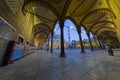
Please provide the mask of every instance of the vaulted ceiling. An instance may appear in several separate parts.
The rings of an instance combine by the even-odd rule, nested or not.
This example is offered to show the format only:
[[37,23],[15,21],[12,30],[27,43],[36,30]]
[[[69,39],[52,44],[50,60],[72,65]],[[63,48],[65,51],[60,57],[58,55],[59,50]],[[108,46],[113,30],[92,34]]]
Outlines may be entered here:
[[[6,0],[9,5],[14,13],[16,13],[18,9],[21,9],[23,12],[23,14],[33,14],[35,20],[36,18],[37,22],[34,22],[33,29],[33,34],[39,36],[40,38],[40,34],[42,36],[41,39],[43,42],[43,39],[42,38],[47,39],[48,36],[50,32],[54,29],[54,25],[55,25],[57,21],[59,21],[62,16],[62,18],[63,20],[67,18],[68,18],[74,21],[77,26],[76,26],[79,30],[81,26],[84,26],[87,31],[87,32],[91,32],[96,35],[102,37],[103,35],[102,35],[104,32],[104,35],[108,36],[109,37],[105,37],[103,39],[107,41],[106,38],[110,39],[112,38],[107,38],[110,37],[111,35],[112,37],[116,36],[117,38],[117,27],[115,21],[118,16],[117,15],[113,9],[113,7],[111,3],[114,2],[114,5],[117,5],[119,9],[120,7],[120,1],[118,0]],[[109,36],[107,34],[111,34]]]

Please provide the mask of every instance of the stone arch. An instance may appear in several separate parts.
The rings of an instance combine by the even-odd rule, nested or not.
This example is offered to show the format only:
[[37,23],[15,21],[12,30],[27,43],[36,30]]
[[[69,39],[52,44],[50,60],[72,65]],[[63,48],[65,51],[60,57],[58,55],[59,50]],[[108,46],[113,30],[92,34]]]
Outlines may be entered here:
[[86,18],[92,15],[100,13],[108,13],[114,17],[115,19],[116,17],[116,16],[113,12],[113,11],[108,8],[100,8],[102,9],[97,9],[90,12],[85,15],[80,22],[80,24],[83,24]]
[[112,37],[113,36],[117,38],[115,34],[106,34],[100,37],[103,39],[105,39],[105,37],[109,37],[107,36]]
[[[32,30],[33,38],[32,39],[34,40],[37,34],[42,34],[40,33],[44,34],[43,37],[45,34],[47,38],[48,36],[51,31],[51,29],[47,24],[43,23],[39,23],[35,25],[34,25]],[[47,28],[44,29],[40,26],[44,26],[43,25]]]
[[101,34],[97,35],[100,39],[101,37],[102,36],[108,34],[116,34],[116,32],[114,31],[103,31]]
[[41,33],[46,35],[48,38],[48,34],[47,33],[43,31],[38,31],[40,32],[35,33],[35,37],[36,35]]
[[58,17],[60,17],[60,15],[58,11],[51,5],[45,1],[41,0],[43,1],[39,0],[41,1],[37,0],[27,0],[29,1],[25,1],[22,8],[22,10],[24,13],[26,9],[27,12],[26,8],[30,6],[41,6],[45,7],[49,9]]
[[52,28],[51,32],[54,32],[55,26],[57,23],[58,22],[59,24],[59,21],[56,20],[54,24],[53,29]]
[[79,27],[76,21],[71,17],[66,17],[65,20],[68,19],[72,22],[73,22],[73,23],[75,26],[77,30]]
[[110,21],[102,20],[104,21],[99,21],[90,26],[89,30],[87,31],[91,31],[94,26],[95,28],[95,25],[105,23],[109,23],[115,26],[115,28],[117,28],[114,22]]
[[[102,36],[101,35],[102,40],[106,43],[104,44],[108,44],[110,41],[110,44],[112,44],[118,47],[119,47],[119,41],[116,35],[114,34],[106,34]],[[113,44],[113,42],[114,42],[114,43]]]
[[89,33],[88,30],[84,24],[83,24],[79,26],[81,27],[79,28],[83,27],[85,29],[86,33]]
[[100,27],[94,32],[95,36],[99,30],[106,28],[110,29],[114,29],[115,31],[115,28],[109,27]]
[[[49,28],[48,29],[51,33],[52,30],[47,24],[43,23],[39,23],[35,25],[34,24],[32,31],[33,34],[36,28],[38,28],[43,25],[47,27],[45,28]],[[44,31],[44,30],[43,29],[43,31]]]

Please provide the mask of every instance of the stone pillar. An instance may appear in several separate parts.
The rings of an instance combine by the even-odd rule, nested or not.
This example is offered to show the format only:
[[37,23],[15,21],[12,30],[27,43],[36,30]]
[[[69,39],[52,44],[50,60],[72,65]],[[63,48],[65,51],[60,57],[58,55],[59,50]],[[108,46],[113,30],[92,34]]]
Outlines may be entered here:
[[96,49],[98,49],[98,46],[96,36],[94,35],[93,37],[96,45],[95,48]]
[[100,41],[100,39],[98,39],[99,45],[102,50],[102,45]]
[[66,55],[64,51],[64,29],[63,31],[64,25],[64,21],[60,21],[59,23],[61,32],[61,50],[60,57],[65,57]]
[[51,46],[50,51],[52,54],[53,50],[53,37],[54,33],[52,31],[51,33]]
[[81,53],[85,53],[83,44],[81,34],[81,29],[78,29],[79,38],[81,46]]
[[90,35],[90,33],[87,33],[87,34],[89,41],[91,49],[92,52],[93,50],[93,46],[91,42]]
[[101,40],[103,50],[104,48],[105,50],[105,45],[103,40]]
[[49,51],[49,37],[48,40],[47,51]]

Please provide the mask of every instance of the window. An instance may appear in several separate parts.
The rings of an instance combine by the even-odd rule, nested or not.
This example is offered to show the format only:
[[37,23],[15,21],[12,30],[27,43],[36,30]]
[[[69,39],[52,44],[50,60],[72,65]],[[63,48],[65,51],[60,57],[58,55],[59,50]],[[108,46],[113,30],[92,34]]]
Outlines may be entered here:
[[20,36],[19,35],[18,42],[19,42],[23,43],[24,39]]

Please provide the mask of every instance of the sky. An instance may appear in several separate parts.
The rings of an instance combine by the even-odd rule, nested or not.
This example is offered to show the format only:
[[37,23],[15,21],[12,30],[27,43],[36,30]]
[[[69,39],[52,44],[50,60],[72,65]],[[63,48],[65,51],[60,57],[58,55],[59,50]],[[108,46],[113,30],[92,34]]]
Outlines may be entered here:
[[[79,41],[79,37],[77,31],[76,32],[76,27],[72,21],[68,19],[66,19],[64,25],[64,38],[68,43],[68,27],[70,30],[70,41],[74,40]],[[55,34],[59,34],[60,36],[60,32],[59,23],[57,22],[55,26],[54,32]],[[82,40],[87,39],[88,39],[87,34],[86,36],[86,32],[82,26]],[[91,36],[92,38],[92,35]]]

